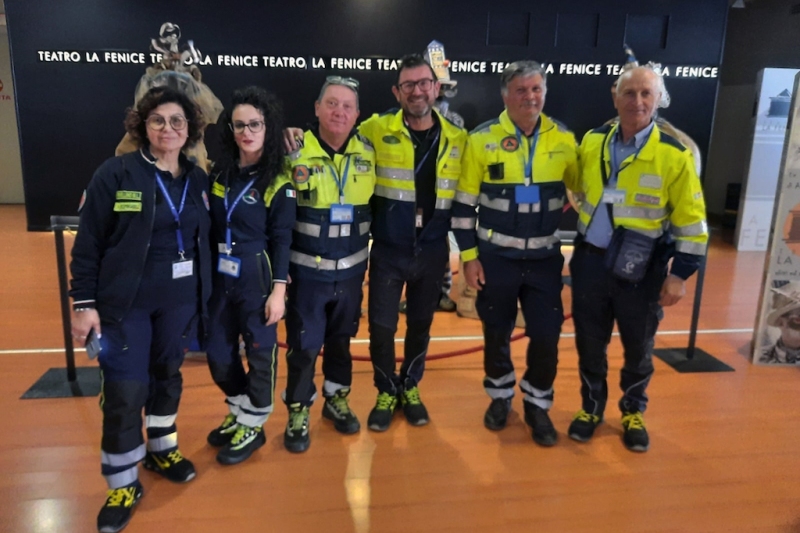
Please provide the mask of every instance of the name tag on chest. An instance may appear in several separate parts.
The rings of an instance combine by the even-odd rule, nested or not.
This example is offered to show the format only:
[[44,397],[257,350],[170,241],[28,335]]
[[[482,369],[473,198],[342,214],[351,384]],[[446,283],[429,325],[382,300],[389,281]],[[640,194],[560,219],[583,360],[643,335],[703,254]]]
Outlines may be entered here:
[[602,203],[609,204],[622,204],[625,202],[626,194],[624,190],[620,190],[616,189],[606,188],[603,193]]
[[352,204],[335,204],[331,206],[330,215],[331,224],[351,224],[354,220],[354,209]]
[[179,260],[172,263],[172,278],[176,279],[193,276],[193,260]]
[[240,277],[241,264],[241,260],[235,257],[229,256],[220,256],[218,262],[217,271],[223,274],[236,278]]
[[540,201],[540,191],[538,185],[517,185],[515,188],[515,202],[518,204],[538,204]]

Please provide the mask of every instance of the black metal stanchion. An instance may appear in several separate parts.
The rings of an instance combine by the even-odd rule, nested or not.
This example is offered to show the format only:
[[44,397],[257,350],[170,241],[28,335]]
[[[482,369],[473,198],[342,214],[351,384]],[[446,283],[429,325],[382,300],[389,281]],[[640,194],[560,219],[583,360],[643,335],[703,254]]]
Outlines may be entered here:
[[51,368],[32,386],[23,394],[22,399],[54,398],[96,396],[100,393],[101,384],[99,368],[95,366],[91,367],[75,367],[75,358],[71,335],[71,319],[67,285],[67,267],[63,231],[70,229],[77,229],[79,217],[71,217],[51,216],[51,228],[54,232],[55,238],[60,301],[66,362],[66,368]]
[[688,348],[672,348],[654,349],[653,354],[676,370],[681,373],[720,372],[734,371],[733,368],[699,348],[695,347],[707,258],[707,248],[706,254],[701,261],[697,274],[697,280],[695,292]]

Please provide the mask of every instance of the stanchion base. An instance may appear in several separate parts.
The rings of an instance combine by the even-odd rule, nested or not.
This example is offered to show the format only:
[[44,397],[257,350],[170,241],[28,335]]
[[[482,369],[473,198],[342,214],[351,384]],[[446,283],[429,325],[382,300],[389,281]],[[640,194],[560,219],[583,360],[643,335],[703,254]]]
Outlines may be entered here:
[[78,367],[76,371],[76,381],[72,382],[68,381],[66,368],[51,368],[21,396],[21,399],[33,399],[79,397],[91,397],[100,395],[101,386],[100,371],[99,367]]
[[736,370],[698,347],[694,349],[694,355],[692,359],[687,359],[687,348],[676,348],[672,349],[654,349],[653,354],[680,373],[724,372],[731,372]]

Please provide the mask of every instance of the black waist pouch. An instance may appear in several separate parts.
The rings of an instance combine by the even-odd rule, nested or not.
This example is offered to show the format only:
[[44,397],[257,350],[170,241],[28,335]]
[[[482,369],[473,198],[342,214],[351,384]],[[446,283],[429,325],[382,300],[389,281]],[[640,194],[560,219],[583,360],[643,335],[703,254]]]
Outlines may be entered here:
[[653,257],[656,246],[658,240],[621,227],[616,227],[605,255],[605,265],[612,273],[616,277],[622,280],[634,283],[638,283],[644,278]]

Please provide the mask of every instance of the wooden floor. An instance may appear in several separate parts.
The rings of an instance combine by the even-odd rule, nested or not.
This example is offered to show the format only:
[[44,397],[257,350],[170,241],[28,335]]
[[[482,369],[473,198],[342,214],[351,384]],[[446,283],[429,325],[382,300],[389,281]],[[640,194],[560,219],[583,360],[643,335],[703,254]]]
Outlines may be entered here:
[[[313,407],[310,451],[292,456],[281,447],[286,411],[278,407],[266,427],[268,442],[248,463],[232,467],[218,466],[204,436],[226,413],[221,394],[211,381],[203,359],[188,360],[184,367],[185,387],[179,419],[181,451],[195,462],[199,477],[182,487],[141,471],[146,494],[126,532],[301,532],[350,533],[485,531],[489,532],[800,531],[800,416],[793,398],[800,388],[797,369],[752,367],[748,356],[764,258],[762,253],[737,253],[728,243],[713,243],[697,344],[737,370],[729,373],[679,374],[658,360],[649,393],[652,398],[647,420],[652,442],[648,454],[632,454],[622,447],[620,422],[614,409],[622,350],[617,339],[611,345],[611,395],[607,421],[590,444],[573,443],[564,433],[579,402],[579,382],[571,323],[565,324],[552,418],[561,436],[557,446],[546,450],[535,445],[521,419],[521,399],[518,394],[509,427],[498,433],[486,431],[481,422],[488,401],[481,388],[481,353],[431,362],[420,390],[433,419],[428,426],[415,429],[398,416],[389,432],[341,436],[321,417],[319,404]],[[26,233],[22,207],[0,207],[0,266],[2,294],[0,309],[0,410],[4,429],[0,441],[0,532],[94,532],[96,515],[106,495],[99,469],[100,415],[96,398],[20,400],[20,396],[50,367],[64,366],[53,239],[52,233]],[[431,354],[475,346],[480,323],[438,312],[434,324]],[[656,346],[686,346],[692,298],[667,311]],[[364,423],[375,396],[369,363],[356,363],[352,404]],[[521,340],[511,346],[520,369],[525,346]],[[366,356],[368,346],[358,341],[353,352]],[[285,368],[280,368],[279,389],[285,384]],[[79,352],[79,366],[92,365]],[[569,289],[564,290],[565,307],[569,306]],[[357,337],[366,338],[366,322]]]

